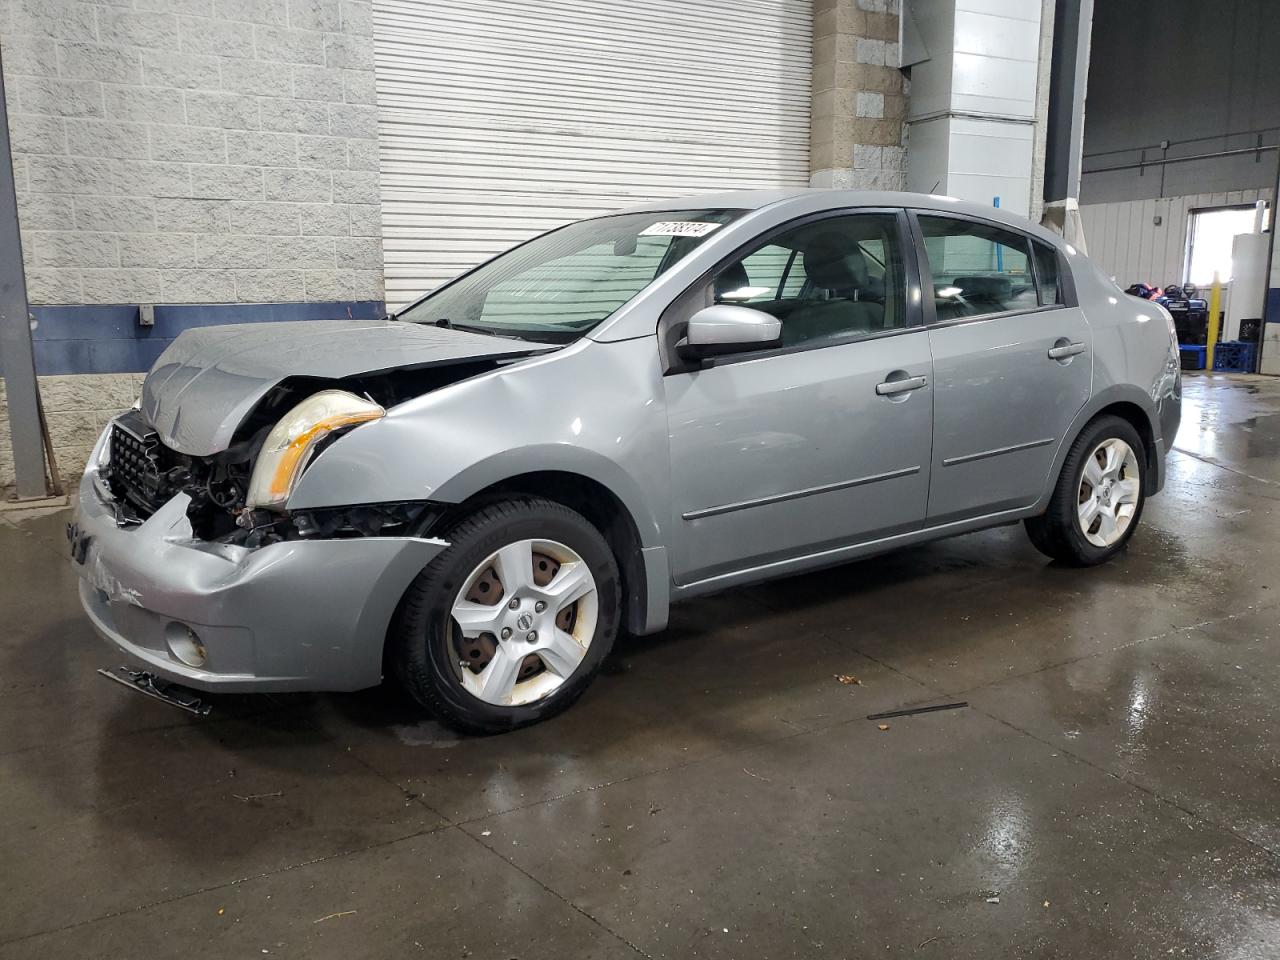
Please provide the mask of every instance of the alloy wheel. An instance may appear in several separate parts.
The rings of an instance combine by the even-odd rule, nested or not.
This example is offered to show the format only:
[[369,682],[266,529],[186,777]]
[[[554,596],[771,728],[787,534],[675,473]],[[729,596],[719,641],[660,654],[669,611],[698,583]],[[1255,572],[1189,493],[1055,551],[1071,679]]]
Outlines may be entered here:
[[1135,451],[1123,440],[1113,437],[1101,442],[1085,461],[1077,498],[1077,516],[1081,531],[1091,545],[1102,548],[1110,547],[1123,537],[1131,524],[1140,496],[1140,469]]
[[596,582],[588,565],[576,552],[562,543],[546,540],[521,540],[498,549],[473,569],[455,599],[451,611],[451,641],[457,657],[457,677],[465,690],[484,702],[500,706],[517,706],[542,700],[559,688],[580,665],[598,627],[598,596]]

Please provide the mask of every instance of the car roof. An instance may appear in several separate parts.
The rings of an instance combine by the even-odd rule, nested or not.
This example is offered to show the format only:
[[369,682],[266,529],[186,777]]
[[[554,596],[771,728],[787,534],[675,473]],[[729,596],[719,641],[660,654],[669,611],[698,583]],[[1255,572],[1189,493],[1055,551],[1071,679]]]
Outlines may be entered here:
[[947,196],[891,191],[864,191],[816,188],[789,188],[766,190],[736,191],[671,198],[626,208],[625,212],[704,209],[758,209],[777,206],[784,208],[789,204],[810,208],[816,196],[826,196],[829,209],[855,207],[908,207],[960,213],[1004,224],[1024,232],[1029,232],[1060,245],[1062,238],[1020,215],[992,206]]

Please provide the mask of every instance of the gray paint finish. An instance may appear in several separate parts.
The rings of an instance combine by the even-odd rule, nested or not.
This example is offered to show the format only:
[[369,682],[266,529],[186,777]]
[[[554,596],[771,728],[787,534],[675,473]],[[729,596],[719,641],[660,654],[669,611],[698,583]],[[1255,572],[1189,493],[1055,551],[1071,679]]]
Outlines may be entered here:
[[210,455],[226,448],[237,426],[270,389],[290,375],[333,379],[392,370],[496,357],[528,355],[531,345],[430,327],[381,321],[317,321],[264,324],[234,324],[188,330],[161,355],[143,385],[142,412],[168,447],[193,456]]
[[[553,471],[594,481],[613,493],[635,525],[645,573],[642,632],[662,629],[669,601],[1035,515],[1044,508],[1071,442],[1092,416],[1120,401],[1146,420],[1155,448],[1147,492],[1163,484],[1163,456],[1179,423],[1180,373],[1166,315],[1160,307],[1124,296],[1098,269],[1052,234],[1009,214],[945,198],[800,190],[671,201],[685,209],[747,208],[583,339],[412,398],[330,443],[303,472],[289,500],[289,510],[421,499],[455,504],[523,474]],[[893,207],[955,212],[1019,229],[1061,249],[1079,305],[921,326],[914,308],[902,333],[725,358],[702,368],[671,366],[655,335],[664,311],[719,264],[763,232],[811,214]],[[239,336],[180,339],[153,372],[143,409],[190,450],[217,450],[254,397],[289,373],[336,377],[385,368],[397,356],[406,365],[507,354],[528,344],[449,329],[308,324],[295,333],[315,340],[271,339],[258,324],[252,351]],[[295,683],[342,690],[368,685],[367,673],[334,671],[296,644]],[[180,564],[181,549],[201,549],[183,538],[164,561],[137,555],[128,561],[144,579],[175,576],[153,565]],[[110,523],[99,504],[92,465],[80,497],[83,521],[93,528]],[[299,570],[337,560],[321,543],[307,543],[315,556],[281,548]],[[180,587],[165,595],[169,616],[202,609],[199,591],[188,597]],[[368,596],[368,623],[385,622],[394,608],[394,590]],[[275,616],[269,597],[258,595],[261,606],[238,608],[239,626]],[[1084,352],[1055,359],[1049,352],[1064,343],[1086,345]],[[170,662],[161,672],[199,684],[189,669]],[[345,642],[381,646],[377,631],[364,631]],[[408,539],[393,555],[411,557],[418,541]],[[908,381],[914,390],[887,393],[883,386]],[[121,551],[116,530],[104,530],[104,542]],[[918,280],[909,276],[908,298],[919,298]]]
[[[928,334],[919,328],[904,335],[783,354],[672,376],[665,383],[671,459],[673,574],[677,583],[683,584],[825,547],[913,530],[923,523],[928,490],[933,398],[928,387],[893,397],[877,396],[876,388],[895,369],[911,376],[930,374]],[[679,522],[675,517],[745,500],[757,500],[756,507]],[[824,492],[808,496],[795,496],[816,488]]]
[[[991,318],[953,326],[941,326],[929,331],[935,386],[933,469],[928,515],[931,523],[942,523],[999,510],[1023,507],[1035,502],[1052,479],[1049,475],[1056,444],[1067,438],[1068,427],[1090,396],[1092,361],[1090,352],[1064,360],[1051,359],[1049,352],[1061,339],[1090,345],[1093,333],[1082,309],[1066,307]],[[1004,456],[991,456],[997,450],[1007,451]]]

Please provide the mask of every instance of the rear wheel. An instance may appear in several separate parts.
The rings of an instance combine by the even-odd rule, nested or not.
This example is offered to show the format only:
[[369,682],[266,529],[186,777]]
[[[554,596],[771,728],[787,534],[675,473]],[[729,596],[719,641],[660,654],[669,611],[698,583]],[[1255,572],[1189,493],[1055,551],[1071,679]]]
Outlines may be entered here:
[[604,538],[584,517],[559,504],[537,498],[518,498],[481,507],[442,536],[452,544],[425,568],[408,590],[393,625],[391,667],[412,696],[450,726],[467,733],[494,733],[543,720],[565,709],[585,690],[613,645],[619,623],[620,591],[617,564]]
[[1076,440],[1067,457],[1045,514],[1026,520],[1026,529],[1034,545],[1050,558],[1075,566],[1090,566],[1109,560],[1124,548],[1140,520],[1145,500],[1143,491],[1145,448],[1136,430],[1126,421],[1116,416],[1104,416],[1091,423]]

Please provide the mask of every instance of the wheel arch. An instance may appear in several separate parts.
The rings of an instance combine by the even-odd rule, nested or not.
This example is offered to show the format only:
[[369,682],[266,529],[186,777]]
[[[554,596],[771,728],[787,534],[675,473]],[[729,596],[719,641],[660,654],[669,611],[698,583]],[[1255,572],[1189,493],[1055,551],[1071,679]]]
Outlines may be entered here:
[[578,512],[600,531],[613,553],[622,579],[623,623],[627,630],[637,634],[653,632],[665,626],[669,596],[665,579],[661,579],[666,563],[656,564],[656,560],[665,561],[665,550],[660,547],[645,548],[637,519],[620,496],[600,480],[584,474],[562,469],[544,469],[515,474],[492,482],[451,505],[438,522],[445,526],[454,518],[461,518],[483,504],[520,495],[531,495],[555,502]]
[[1047,507],[1071,448],[1086,428],[1101,416],[1115,415],[1131,424],[1138,433],[1145,449],[1144,495],[1153,495],[1163,486],[1163,449],[1156,409],[1149,396],[1137,387],[1129,385],[1116,385],[1096,395],[1080,410],[1060,442],[1043,491],[1035,506],[1036,511],[1041,511]]
[[1081,428],[1080,433],[1098,419],[1104,416],[1116,416],[1130,424],[1138,434],[1143,444],[1145,457],[1144,470],[1144,495],[1150,495],[1158,491],[1157,481],[1159,465],[1155,431],[1150,417],[1141,407],[1131,401],[1121,400],[1112,403],[1096,412]]

